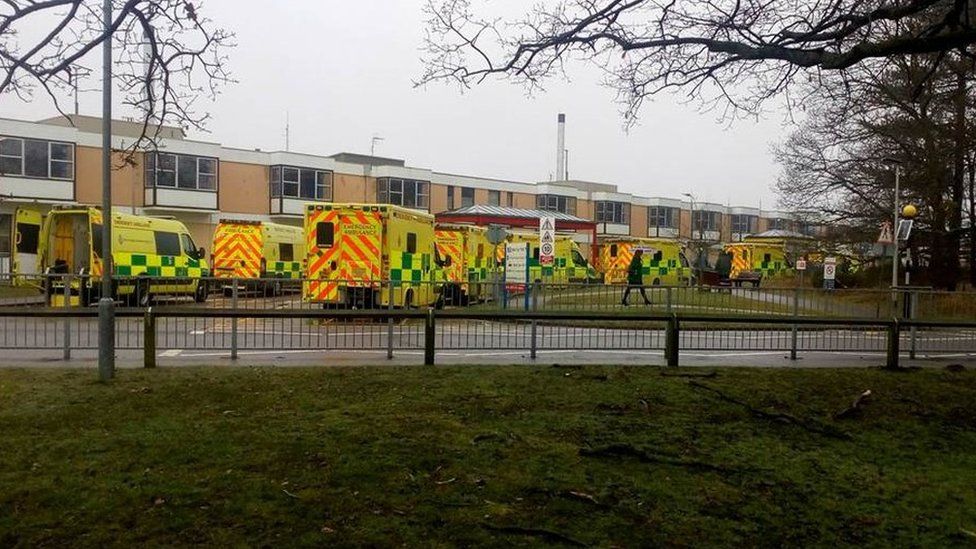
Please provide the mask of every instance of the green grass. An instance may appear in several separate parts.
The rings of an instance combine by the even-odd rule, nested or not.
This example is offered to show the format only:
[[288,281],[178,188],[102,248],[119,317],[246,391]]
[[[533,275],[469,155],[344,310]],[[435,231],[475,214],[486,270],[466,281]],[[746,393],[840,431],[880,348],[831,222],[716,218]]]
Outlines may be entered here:
[[[976,373],[938,371],[723,369],[713,378],[692,380],[661,375],[690,371],[632,367],[468,367],[293,369],[200,368],[121,371],[116,382],[97,384],[92,371],[0,370],[0,546],[207,545],[373,545],[446,546],[564,543],[568,540],[603,546],[807,546],[811,545],[948,546],[975,542],[976,520]],[[803,425],[761,417],[688,381],[704,383],[769,414],[787,414]],[[874,392],[860,417],[838,421],[831,418],[867,388]]]
[[14,298],[33,297],[40,296],[41,292],[38,288],[29,286],[15,286],[7,284],[0,284],[0,299],[9,298]]

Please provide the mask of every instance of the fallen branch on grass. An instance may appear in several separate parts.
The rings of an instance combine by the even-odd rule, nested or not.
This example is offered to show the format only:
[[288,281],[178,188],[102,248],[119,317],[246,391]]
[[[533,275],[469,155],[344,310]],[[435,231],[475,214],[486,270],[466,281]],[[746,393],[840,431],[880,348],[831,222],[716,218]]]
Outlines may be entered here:
[[793,425],[810,432],[841,440],[852,440],[849,434],[827,425],[821,425],[811,421],[807,421],[788,414],[777,412],[770,412],[756,408],[750,404],[733,397],[713,387],[691,380],[688,385],[710,392],[723,401],[737,405],[746,409],[757,418]]
[[835,420],[851,418],[852,417],[859,416],[862,411],[862,407],[869,399],[872,393],[870,389],[868,389],[861,393],[853,402],[850,406],[838,412],[833,416]]
[[486,523],[481,523],[482,527],[491,531],[508,534],[513,534],[538,537],[550,542],[556,542],[578,547],[585,547],[588,545],[565,535],[554,531],[538,528],[527,528],[516,526],[499,526]]
[[677,455],[646,451],[625,443],[618,443],[594,448],[582,448],[578,450],[579,455],[586,457],[612,457],[616,458],[625,457],[635,458],[644,463],[651,463],[675,466],[707,471],[726,473],[738,473],[746,471],[745,469],[736,469],[701,461],[688,459]]
[[663,371],[659,374],[663,377],[684,378],[713,378],[717,377],[717,371],[712,371],[704,373],[668,373]]

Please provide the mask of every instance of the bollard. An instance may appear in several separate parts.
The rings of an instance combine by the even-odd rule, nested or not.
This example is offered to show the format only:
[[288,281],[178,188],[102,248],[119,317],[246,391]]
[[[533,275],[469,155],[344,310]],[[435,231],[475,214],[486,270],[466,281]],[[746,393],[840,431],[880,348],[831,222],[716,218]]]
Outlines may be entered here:
[[892,322],[888,327],[886,368],[891,369],[895,369],[899,368],[900,324],[897,318],[893,318]]
[[679,366],[679,343],[680,327],[677,315],[673,314],[669,318],[666,326],[665,357],[668,366],[675,367]]
[[[230,358],[235,361],[238,357],[238,319],[235,315],[232,319],[231,332],[231,353]],[[236,313],[238,306],[238,279],[235,277],[232,281],[231,307]]]
[[[391,315],[387,320],[387,356],[388,360],[392,360],[394,356],[393,349],[394,321],[393,317]],[[389,283],[388,298],[388,310],[392,313],[394,306],[394,292],[393,283],[392,279]]]
[[[537,357],[537,321],[534,317],[531,321],[531,337],[530,358],[534,361]],[[532,312],[536,312],[538,308],[538,302],[541,285],[537,279],[532,286]]]
[[[910,328],[910,341],[909,356],[912,360],[916,359],[917,343],[917,327],[913,325]],[[916,320],[918,297],[918,291],[910,293],[909,319]]]
[[[797,324],[793,324],[791,328],[791,337],[790,360],[797,361],[797,350],[798,328]],[[799,302],[800,288],[798,287],[794,289],[793,308],[793,314],[794,318],[799,318]]]
[[435,323],[434,308],[428,308],[425,323],[424,365],[433,365],[435,360]]
[[[67,316],[64,321],[63,346],[63,360],[70,360],[71,356],[71,320]],[[64,308],[71,308],[71,276],[67,275],[65,278],[64,297]],[[78,291],[81,292],[81,286]]]
[[156,368],[156,325],[155,318],[152,312],[152,307],[148,307],[144,316],[143,338],[144,356],[144,368]]

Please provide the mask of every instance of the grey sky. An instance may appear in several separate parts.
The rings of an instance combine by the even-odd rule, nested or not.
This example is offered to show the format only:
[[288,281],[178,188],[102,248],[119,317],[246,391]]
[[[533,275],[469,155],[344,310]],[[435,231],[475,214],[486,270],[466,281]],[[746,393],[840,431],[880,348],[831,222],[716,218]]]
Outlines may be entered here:
[[[774,207],[776,197],[770,189],[778,171],[769,153],[770,144],[785,135],[780,114],[772,113],[763,122],[738,121],[729,128],[710,114],[698,114],[693,106],[682,106],[680,97],[662,95],[645,105],[639,126],[625,133],[612,90],[601,87],[597,69],[574,66],[572,82],[550,81],[545,92],[528,98],[523,88],[502,82],[488,83],[461,95],[455,87],[437,85],[415,90],[410,82],[421,73],[419,48],[423,35],[422,0],[372,0],[357,2],[331,0],[205,0],[202,8],[206,15],[237,34],[238,47],[230,51],[231,68],[238,83],[224,88],[223,95],[207,109],[212,113],[211,133],[190,136],[231,146],[283,150],[286,110],[291,119],[291,150],[323,155],[341,151],[367,152],[374,133],[383,137],[376,154],[406,159],[407,164],[445,172],[528,181],[548,180],[555,164],[555,114],[566,112],[571,178],[618,184],[622,191],[649,196],[679,197],[684,192],[694,192],[700,199],[732,205]],[[28,106],[8,96],[0,103],[0,116],[35,119],[52,114],[51,108],[42,98]],[[82,93],[82,113],[98,115],[99,93]]]

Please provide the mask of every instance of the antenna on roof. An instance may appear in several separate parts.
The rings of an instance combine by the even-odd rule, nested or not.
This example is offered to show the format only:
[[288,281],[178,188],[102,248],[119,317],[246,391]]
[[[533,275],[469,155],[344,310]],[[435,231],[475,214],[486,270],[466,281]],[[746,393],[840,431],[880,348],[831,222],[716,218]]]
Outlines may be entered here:
[[286,152],[290,151],[290,120],[289,111],[286,110],[286,114],[285,137],[285,150]]
[[385,140],[384,138],[376,134],[374,134],[371,139],[370,156],[375,156],[375,152],[376,144],[381,141]]

